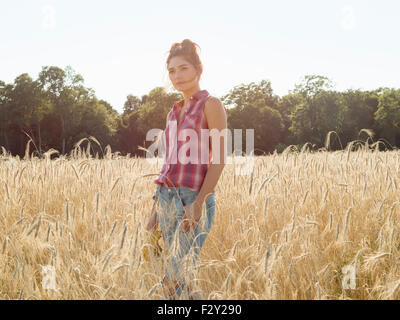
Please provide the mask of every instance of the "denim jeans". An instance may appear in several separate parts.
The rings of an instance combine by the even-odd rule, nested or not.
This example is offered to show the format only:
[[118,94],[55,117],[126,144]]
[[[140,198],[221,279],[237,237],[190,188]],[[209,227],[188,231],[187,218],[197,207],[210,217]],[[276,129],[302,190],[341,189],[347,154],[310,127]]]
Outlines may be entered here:
[[169,279],[178,281],[184,283],[185,270],[184,265],[184,260],[193,249],[192,261],[195,268],[196,266],[196,261],[202,248],[213,223],[215,212],[215,206],[216,202],[214,193],[208,196],[205,201],[206,215],[203,214],[195,229],[184,232],[182,229],[183,226],[181,222],[184,215],[184,207],[193,203],[199,193],[186,187],[168,187],[164,185],[157,185],[155,196],[153,198],[159,201],[157,208],[157,216],[165,244],[168,248],[170,254],[168,257],[166,274]]

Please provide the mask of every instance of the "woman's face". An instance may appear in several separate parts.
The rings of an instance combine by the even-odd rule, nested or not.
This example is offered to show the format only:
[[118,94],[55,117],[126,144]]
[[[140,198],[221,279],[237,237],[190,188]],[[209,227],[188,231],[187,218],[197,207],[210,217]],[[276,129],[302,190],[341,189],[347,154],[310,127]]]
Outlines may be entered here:
[[187,61],[181,56],[176,56],[171,58],[168,66],[169,77],[175,89],[179,91],[184,91],[194,86],[198,85],[199,78],[198,73],[194,66]]

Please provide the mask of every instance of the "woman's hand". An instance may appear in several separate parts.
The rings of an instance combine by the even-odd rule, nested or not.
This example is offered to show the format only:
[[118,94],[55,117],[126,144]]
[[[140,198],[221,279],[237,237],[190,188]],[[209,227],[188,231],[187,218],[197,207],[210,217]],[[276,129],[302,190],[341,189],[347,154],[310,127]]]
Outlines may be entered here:
[[150,218],[146,227],[146,230],[149,231],[150,231],[157,228],[158,224],[156,208],[156,200],[153,204],[152,210],[151,211]]
[[153,213],[150,218],[146,226],[146,230],[149,231],[150,231],[157,228],[158,222],[157,218],[157,214]]
[[150,218],[146,227],[146,230],[149,231],[153,230],[153,228],[156,229],[158,225],[157,215],[156,208],[156,202],[154,202],[152,209]]
[[183,207],[185,211],[185,213],[182,219],[182,228],[184,232],[186,232],[190,230],[195,230],[199,221],[201,217],[202,211],[202,202],[195,200],[192,204]]

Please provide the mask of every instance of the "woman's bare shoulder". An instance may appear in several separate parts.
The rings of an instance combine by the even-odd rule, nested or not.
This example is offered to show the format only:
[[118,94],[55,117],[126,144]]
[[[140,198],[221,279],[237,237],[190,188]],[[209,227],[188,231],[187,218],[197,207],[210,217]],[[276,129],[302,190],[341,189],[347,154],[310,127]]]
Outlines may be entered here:
[[210,109],[215,108],[219,108],[226,109],[226,108],[223,103],[218,97],[212,96],[210,95],[207,99],[205,104],[205,108]]
[[218,97],[213,96],[209,96],[206,101],[204,109],[204,113],[205,111],[206,115],[210,115],[218,113],[222,111],[225,111],[226,113],[226,108],[222,102]]
[[226,108],[222,102],[219,98],[213,96],[209,96],[205,104],[204,111],[205,116],[208,124],[210,125],[210,122],[212,122],[215,120],[221,119],[221,122],[225,117],[225,120],[227,116],[226,112]]

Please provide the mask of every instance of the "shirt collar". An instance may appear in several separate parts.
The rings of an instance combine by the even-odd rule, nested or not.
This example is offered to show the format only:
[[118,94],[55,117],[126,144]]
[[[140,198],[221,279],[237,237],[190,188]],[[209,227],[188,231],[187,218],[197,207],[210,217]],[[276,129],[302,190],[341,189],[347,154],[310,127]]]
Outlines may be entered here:
[[[200,90],[191,96],[190,99],[196,100],[200,100],[203,97],[208,95],[208,91],[206,90]],[[179,107],[179,108],[183,106],[184,102],[184,99],[182,99],[174,103],[174,108]]]

